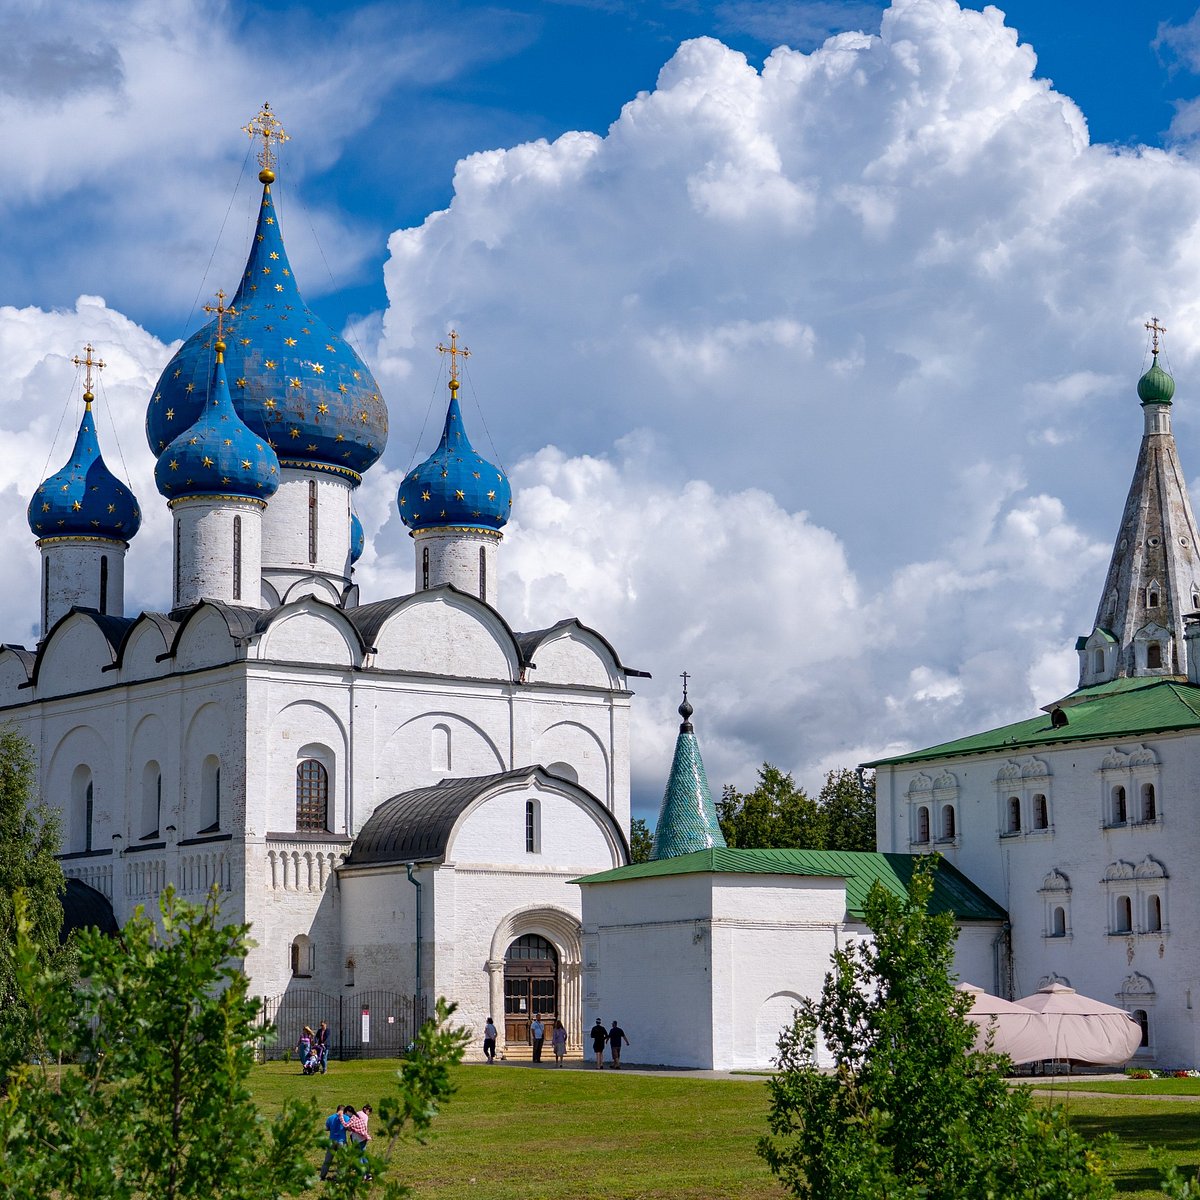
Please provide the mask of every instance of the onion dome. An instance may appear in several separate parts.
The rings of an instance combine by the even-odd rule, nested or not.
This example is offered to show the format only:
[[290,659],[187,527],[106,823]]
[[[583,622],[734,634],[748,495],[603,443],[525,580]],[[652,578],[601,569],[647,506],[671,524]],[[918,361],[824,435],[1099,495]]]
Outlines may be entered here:
[[1175,381],[1158,363],[1158,354],[1156,350],[1151,366],[1138,381],[1137,392],[1142,404],[1171,404],[1175,389]]
[[361,557],[365,547],[365,533],[361,522],[357,515],[352,513],[351,517],[350,538],[350,562],[352,567]]
[[70,458],[65,466],[43,482],[29,503],[27,512],[29,527],[41,539],[59,537],[92,537],[128,542],[140,528],[139,505],[131,490],[110,472],[101,456],[92,409],[94,397],[89,389],[83,393],[85,409]]
[[451,397],[441,440],[433,454],[406,476],[398,491],[398,504],[402,520],[412,531],[440,527],[455,527],[498,531],[506,524],[511,510],[511,488],[505,472],[475,452],[465,431],[457,396],[459,382],[453,377],[450,382]]
[[[231,306],[232,316],[225,323],[228,374],[237,413],[257,436],[268,439],[282,466],[333,472],[358,485],[362,473],[380,457],[387,442],[388,412],[375,379],[358,354],[304,303],[291,270],[271,194],[272,171],[265,169],[259,174],[264,185],[256,232],[242,280]],[[147,412],[146,433],[151,450],[157,454],[198,419],[208,389],[210,354],[218,330],[212,321],[183,343],[160,376]]]
[[682,718],[671,769],[655,829],[651,854],[651,860],[672,858],[702,850],[727,847],[721,831],[699,747],[690,718],[694,711],[687,698],[685,677],[684,697],[678,711]]
[[237,413],[231,399],[223,357],[225,342],[217,341],[215,345],[217,353],[210,386],[201,396],[202,409],[195,423],[166,446],[155,467],[155,481],[160,493],[170,500],[201,496],[215,496],[261,500],[264,504],[280,485],[279,460],[267,441],[250,429]]

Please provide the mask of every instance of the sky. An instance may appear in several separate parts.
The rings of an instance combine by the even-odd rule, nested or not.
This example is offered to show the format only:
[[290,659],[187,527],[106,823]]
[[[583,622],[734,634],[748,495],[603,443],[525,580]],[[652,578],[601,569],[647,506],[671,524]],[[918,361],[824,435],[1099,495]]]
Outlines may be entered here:
[[24,518],[29,494],[66,459],[82,405],[73,357],[89,340],[106,360],[96,405],[104,455],[140,496],[145,520],[127,560],[126,610],[170,607],[170,525],[142,428],[156,376],[218,287],[234,291],[257,212],[256,164],[241,128],[268,99],[292,138],[282,149],[275,202],[304,297],[361,348],[390,402],[389,448],[355,495],[369,546],[356,574],[367,600],[412,589],[412,548],[394,505],[402,474],[434,448],[446,392],[436,344],[454,326],[472,351],[463,393],[467,429],[513,478],[514,511],[502,550],[501,609],[515,628],[537,628],[572,614],[606,634],[627,664],[653,673],[636,684],[632,742],[635,811],[653,817],[671,758],[681,671],[688,670],[710,782],[748,788],[765,760],[814,789],[828,770],[1021,719],[1075,686],[1074,637],[1089,631],[1142,430],[1134,385],[1149,359],[1144,322],[1158,315],[1177,384],[1174,426],[1190,481],[1200,475],[1200,18],[1195,5],[1021,0],[999,9],[940,0],[788,0],[330,5],[225,0],[58,0],[0,14],[6,58],[0,74],[0,522],[0,639],[32,646],[37,636],[37,550]]

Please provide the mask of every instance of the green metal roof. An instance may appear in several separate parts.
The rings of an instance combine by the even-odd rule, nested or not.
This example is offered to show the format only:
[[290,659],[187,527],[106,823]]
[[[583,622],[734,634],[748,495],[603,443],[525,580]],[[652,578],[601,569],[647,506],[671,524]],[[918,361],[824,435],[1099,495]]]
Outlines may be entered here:
[[1200,687],[1174,679],[1134,678],[1083,689],[1065,698],[1062,706],[1069,724],[1055,729],[1048,714],[906,754],[863,764],[872,767],[910,763],[981,753],[1063,745],[1088,740],[1111,740],[1200,727]]
[[[693,874],[761,874],[844,878],[846,882],[847,915],[862,919],[867,896],[876,881],[896,896],[905,897],[915,864],[921,856],[902,853],[857,852],[790,849],[743,849],[715,848],[668,859],[638,863],[572,880],[580,884],[608,884],[631,880]],[[1007,919],[1005,911],[944,858],[936,870],[929,912],[936,914],[949,912],[962,921]]]

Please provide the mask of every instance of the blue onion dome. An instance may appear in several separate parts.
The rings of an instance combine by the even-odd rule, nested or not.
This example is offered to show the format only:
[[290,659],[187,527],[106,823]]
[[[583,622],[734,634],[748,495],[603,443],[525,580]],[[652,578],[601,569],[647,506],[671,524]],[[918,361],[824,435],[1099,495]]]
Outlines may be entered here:
[[451,397],[441,440],[434,453],[406,476],[398,491],[398,506],[403,523],[414,531],[436,527],[457,527],[498,531],[507,523],[512,505],[510,484],[504,472],[475,452],[464,428],[457,395],[459,383],[453,378],[450,383]]
[[140,507],[132,491],[109,471],[101,456],[92,409],[93,394],[84,391],[85,410],[69,461],[61,469],[43,482],[30,501],[27,512],[29,527],[41,539],[59,537],[92,537],[128,542],[140,528]]
[[352,567],[361,557],[365,547],[365,533],[361,522],[357,515],[352,513],[351,517],[350,538],[350,562]]
[[1175,389],[1175,381],[1158,363],[1158,355],[1157,350],[1153,356],[1152,365],[1138,381],[1137,392],[1142,404],[1171,404]]
[[210,387],[200,399],[204,405],[195,423],[166,446],[155,467],[155,481],[160,493],[171,500],[202,496],[215,496],[268,501],[280,484],[278,457],[266,440],[250,429],[238,414],[232,403],[223,356],[226,343],[219,341],[215,343],[217,354]]
[[[282,466],[331,472],[349,479],[353,487],[382,453],[387,442],[388,412],[376,381],[358,354],[304,303],[289,264],[271,195],[272,171],[261,172],[264,187],[256,231],[244,274],[231,306],[234,315],[225,322],[228,375],[237,412],[254,433],[268,440]],[[147,411],[146,434],[151,449],[156,455],[197,420],[208,388],[210,356],[217,332],[215,320],[198,330],[173,356],[159,379]]]

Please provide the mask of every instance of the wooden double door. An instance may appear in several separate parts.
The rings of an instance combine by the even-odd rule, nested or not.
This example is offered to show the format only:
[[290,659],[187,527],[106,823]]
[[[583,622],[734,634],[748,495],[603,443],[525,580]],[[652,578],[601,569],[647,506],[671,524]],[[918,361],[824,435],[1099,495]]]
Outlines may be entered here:
[[530,934],[517,939],[509,948],[505,958],[504,987],[505,1013],[505,1039],[508,1044],[531,1044],[530,1026],[534,1017],[539,1016],[546,1027],[545,1040],[548,1048],[554,1020],[558,1012],[558,959],[553,946],[545,938]]

